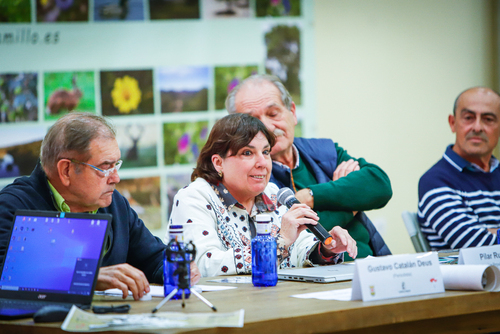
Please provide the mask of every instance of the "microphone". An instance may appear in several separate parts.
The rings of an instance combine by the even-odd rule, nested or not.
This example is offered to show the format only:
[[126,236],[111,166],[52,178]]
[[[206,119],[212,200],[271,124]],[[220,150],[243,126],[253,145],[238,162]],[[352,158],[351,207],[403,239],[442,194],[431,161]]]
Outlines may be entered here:
[[[278,191],[277,196],[279,203],[286,206],[290,209],[294,204],[301,204],[296,198],[292,190],[287,187],[283,187]],[[305,224],[310,231],[323,243],[328,246],[333,240],[332,236],[326,230],[318,221],[318,225]]]

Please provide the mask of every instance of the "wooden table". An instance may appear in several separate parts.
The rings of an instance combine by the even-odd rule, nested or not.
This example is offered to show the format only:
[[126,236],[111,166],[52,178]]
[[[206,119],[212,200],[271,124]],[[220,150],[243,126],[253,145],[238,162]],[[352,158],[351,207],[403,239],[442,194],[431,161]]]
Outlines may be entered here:
[[[448,291],[444,293],[371,302],[353,301],[326,301],[311,299],[297,299],[288,296],[295,294],[346,288],[351,287],[351,282],[324,284],[280,281],[276,287],[257,288],[250,284],[226,284],[239,287],[237,289],[203,293],[203,296],[215,305],[219,312],[230,312],[243,308],[245,312],[245,323],[243,328],[217,328],[186,330],[164,330],[159,333],[341,333],[416,333],[420,334],[439,333],[482,333],[500,331],[500,293],[482,292]],[[32,319],[10,321],[0,321],[0,333],[67,333],[60,329],[61,323],[41,324],[34,324]],[[186,303],[186,308],[182,310],[180,301],[169,301],[159,311],[208,312],[212,311],[193,295]],[[162,300],[154,297],[152,301],[126,301],[132,305],[131,313],[148,313]],[[121,298],[97,296],[94,299],[94,305],[123,304]],[[203,278],[200,283],[205,284],[224,285],[219,283],[212,283]]]

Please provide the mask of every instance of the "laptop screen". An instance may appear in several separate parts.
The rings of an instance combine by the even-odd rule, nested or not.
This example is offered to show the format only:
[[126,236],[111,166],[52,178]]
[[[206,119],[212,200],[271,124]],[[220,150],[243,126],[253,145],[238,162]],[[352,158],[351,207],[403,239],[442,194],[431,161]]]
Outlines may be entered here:
[[18,295],[24,292],[65,294],[91,296],[98,271],[103,247],[108,227],[111,222],[111,215],[105,214],[79,214],[71,213],[18,211],[16,214],[5,259],[0,278],[0,292],[16,291]]

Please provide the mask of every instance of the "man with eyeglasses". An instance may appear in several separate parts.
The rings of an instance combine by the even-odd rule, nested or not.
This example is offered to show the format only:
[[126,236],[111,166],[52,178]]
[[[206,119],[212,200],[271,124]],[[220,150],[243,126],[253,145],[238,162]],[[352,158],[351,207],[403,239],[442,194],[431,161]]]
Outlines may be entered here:
[[[20,177],[0,191],[0,265],[3,261],[15,211],[19,209],[72,212],[100,212],[113,214],[113,221],[110,236],[106,243],[106,250],[99,273],[96,290],[105,290],[111,288],[117,288],[123,291],[123,299],[131,291],[135,300],[142,298],[144,294],[150,291],[149,282],[163,284],[163,251],[165,246],[159,238],[153,236],[126,200],[114,187],[121,180],[117,173],[122,164],[113,126],[104,118],[95,114],[74,112],[61,117],[48,131],[42,143],[40,158],[40,162],[29,177]],[[195,284],[200,276],[197,267],[192,263],[191,279]]]

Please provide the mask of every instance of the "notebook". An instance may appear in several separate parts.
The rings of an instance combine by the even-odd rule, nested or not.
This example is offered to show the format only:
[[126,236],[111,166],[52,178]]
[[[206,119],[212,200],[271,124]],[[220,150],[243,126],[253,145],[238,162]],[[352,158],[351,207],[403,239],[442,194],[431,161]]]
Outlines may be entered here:
[[82,308],[90,308],[103,252],[104,244],[112,219],[111,214],[70,213],[35,211],[22,211],[18,210],[15,215],[8,246],[0,278],[0,319],[12,319],[30,317],[39,309],[47,305],[57,305],[70,307],[74,304]]
[[303,268],[279,269],[278,272],[278,278],[284,280],[289,280],[319,283],[328,283],[340,281],[352,280],[354,273],[355,264],[352,263],[348,264],[342,264],[323,266],[319,266]]

